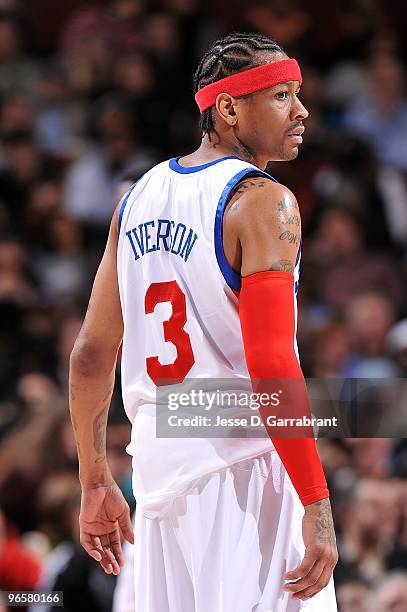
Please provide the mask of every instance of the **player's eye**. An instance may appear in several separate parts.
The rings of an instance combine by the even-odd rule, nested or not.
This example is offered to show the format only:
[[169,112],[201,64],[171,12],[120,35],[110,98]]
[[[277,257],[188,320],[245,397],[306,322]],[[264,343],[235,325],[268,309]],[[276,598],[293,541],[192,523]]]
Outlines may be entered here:
[[284,100],[287,99],[288,95],[288,91],[280,91],[282,92],[277,92],[275,95],[276,98],[280,100]]

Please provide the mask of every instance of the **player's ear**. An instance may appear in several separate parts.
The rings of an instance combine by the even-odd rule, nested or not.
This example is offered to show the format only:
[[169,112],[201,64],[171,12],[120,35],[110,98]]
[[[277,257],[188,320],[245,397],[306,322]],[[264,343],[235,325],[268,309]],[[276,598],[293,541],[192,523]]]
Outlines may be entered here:
[[229,94],[225,93],[220,93],[217,97],[215,104],[216,109],[221,118],[230,126],[236,125],[237,121],[236,106],[237,100]]

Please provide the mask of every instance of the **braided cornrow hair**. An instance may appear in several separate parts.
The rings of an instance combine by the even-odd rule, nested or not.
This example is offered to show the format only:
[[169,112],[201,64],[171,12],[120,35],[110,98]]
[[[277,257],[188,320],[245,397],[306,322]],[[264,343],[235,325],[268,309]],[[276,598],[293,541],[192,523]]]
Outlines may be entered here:
[[[194,74],[193,83],[194,94],[203,87],[235,73],[255,67],[263,63],[256,57],[258,52],[265,51],[280,53],[284,53],[283,49],[273,40],[261,34],[255,33],[233,33],[215,42],[203,57]],[[214,130],[214,121],[212,112],[213,106],[201,113],[199,124],[201,136]]]

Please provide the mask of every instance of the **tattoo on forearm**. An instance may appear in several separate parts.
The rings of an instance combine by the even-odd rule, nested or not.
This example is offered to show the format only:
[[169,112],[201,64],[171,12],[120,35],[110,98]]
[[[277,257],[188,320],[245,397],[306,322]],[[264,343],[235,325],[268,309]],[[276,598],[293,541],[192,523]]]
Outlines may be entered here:
[[106,425],[107,419],[106,408],[104,407],[98,414],[95,418],[93,425],[94,447],[97,453],[103,453],[105,449],[106,443]]
[[279,239],[283,241],[283,240],[287,240],[291,244],[295,245],[299,244],[299,235],[287,230],[280,234]]
[[270,270],[277,271],[283,271],[288,272],[292,274],[294,271],[294,267],[293,263],[289,260],[286,260],[282,259],[284,260],[279,260],[272,263],[271,266]]
[[315,522],[315,531],[317,536],[320,543],[335,543],[335,534],[330,505],[329,499],[325,499],[316,503],[320,510],[319,515]]

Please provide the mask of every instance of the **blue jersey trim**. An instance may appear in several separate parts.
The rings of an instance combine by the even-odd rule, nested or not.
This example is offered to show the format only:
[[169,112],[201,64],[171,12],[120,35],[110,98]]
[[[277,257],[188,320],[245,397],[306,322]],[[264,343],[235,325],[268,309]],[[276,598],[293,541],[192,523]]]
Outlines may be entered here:
[[177,158],[172,158],[169,162],[169,167],[174,171],[181,174],[186,174],[198,172],[216,164],[223,161],[227,159],[240,159],[235,156],[228,156],[216,159],[209,162],[205,164],[196,166],[188,167],[184,167],[179,164],[178,161],[182,156],[175,157]]
[[246,168],[231,178],[225,187],[218,202],[215,219],[214,234],[215,250],[217,261],[223,276],[229,287],[240,292],[241,284],[241,275],[236,272],[229,264],[226,258],[223,247],[223,217],[225,208],[229,200],[232,191],[235,187],[245,176],[250,175],[263,176],[277,182],[271,175],[259,169],[253,168]]
[[122,223],[122,219],[127,202],[133,190],[142,177],[140,177],[130,188],[122,202],[119,213],[118,220],[118,233],[120,233],[121,223]]
[[299,248],[297,254],[295,265],[296,267],[297,265],[298,264],[301,252],[302,243],[302,239],[301,237]]

